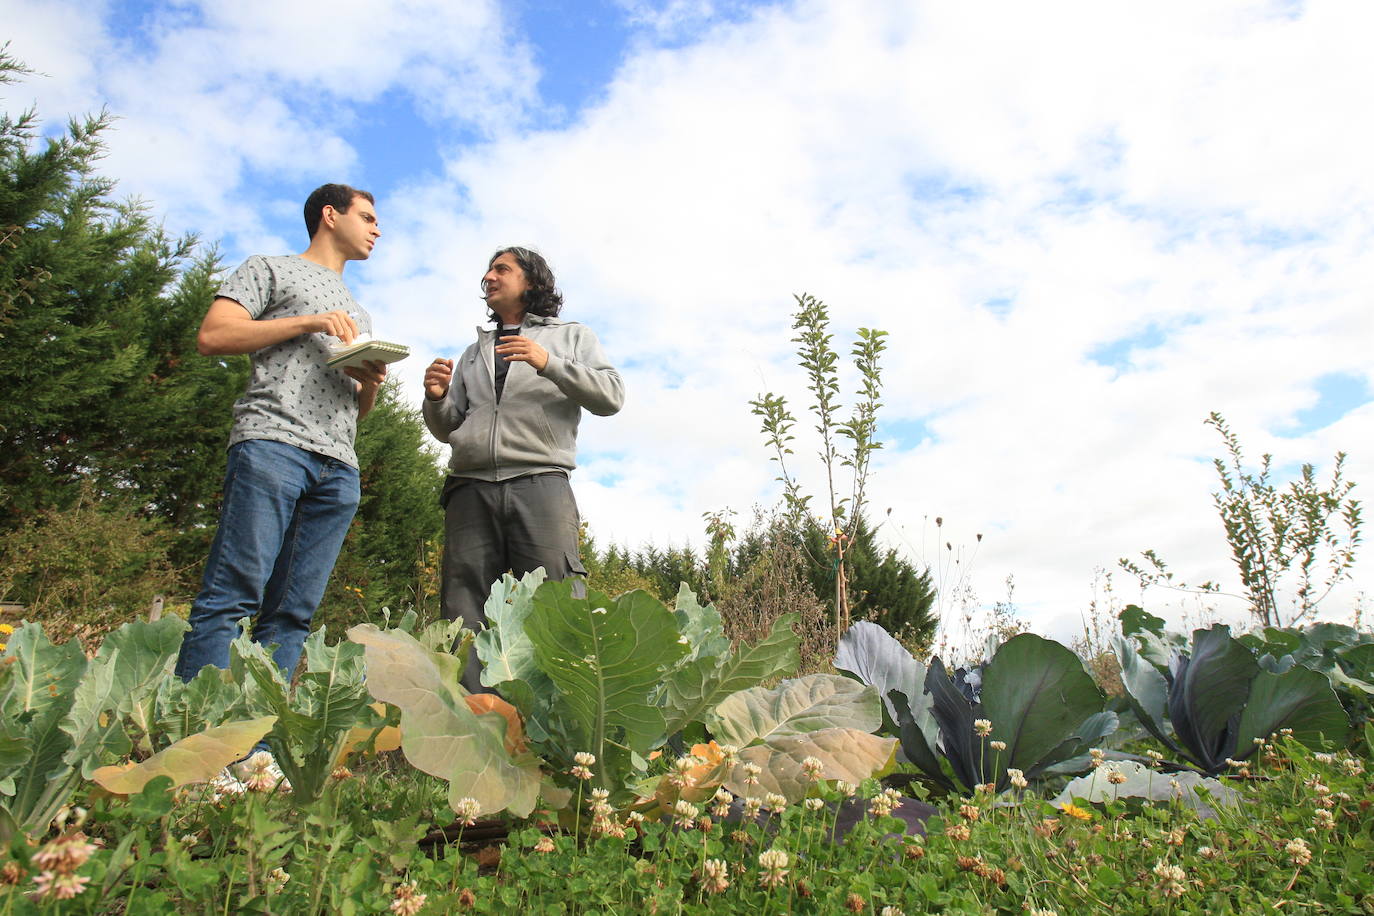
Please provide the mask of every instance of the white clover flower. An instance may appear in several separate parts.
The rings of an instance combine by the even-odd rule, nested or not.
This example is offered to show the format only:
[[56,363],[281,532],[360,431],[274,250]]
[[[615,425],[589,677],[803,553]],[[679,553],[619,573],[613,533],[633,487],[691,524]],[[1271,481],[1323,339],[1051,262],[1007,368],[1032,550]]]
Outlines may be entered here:
[[1296,866],[1301,867],[1311,862],[1312,854],[1304,839],[1299,837],[1289,840],[1286,844],[1283,851],[1290,857],[1290,861]]
[[808,811],[818,812],[826,806],[824,800],[818,797],[813,797],[805,799],[804,804]]
[[975,720],[973,724],[973,728],[976,734],[980,737],[986,737],[991,734],[993,727],[991,720],[979,718]]
[[782,812],[787,806],[787,799],[782,795],[775,793],[766,793],[763,800],[765,806],[776,813]]
[[427,895],[418,892],[418,883],[406,883],[398,886],[394,893],[394,898],[389,907],[390,911],[398,916],[415,916],[425,904]]
[[708,893],[720,893],[726,890],[729,885],[728,873],[729,869],[728,864],[722,859],[707,859],[702,866],[702,887]]
[[700,814],[700,809],[695,805],[685,800],[678,800],[674,808],[675,820],[676,825],[685,829],[692,829],[695,825],[696,819]]
[[790,857],[785,851],[774,848],[761,853],[758,858],[758,863],[761,870],[759,881],[761,886],[771,888],[782,884],[788,872]]
[[477,799],[470,797],[463,797],[454,806],[455,813],[463,826],[472,826],[480,813],[480,804]]
[[269,751],[257,751],[242,763],[236,765],[240,770],[243,785],[247,790],[257,792],[270,792],[280,787],[284,790],[290,790],[290,785]]
[[991,740],[989,744],[990,749],[999,752],[1006,750],[1007,745],[1004,741],[996,740]]
[[1024,789],[1028,787],[1028,782],[1022,770],[1014,768],[1007,768],[1007,773],[1011,786],[1017,789]]
[[1160,860],[1153,869],[1155,875],[1160,878],[1160,888],[1167,897],[1181,897],[1186,891],[1186,872],[1180,867]]

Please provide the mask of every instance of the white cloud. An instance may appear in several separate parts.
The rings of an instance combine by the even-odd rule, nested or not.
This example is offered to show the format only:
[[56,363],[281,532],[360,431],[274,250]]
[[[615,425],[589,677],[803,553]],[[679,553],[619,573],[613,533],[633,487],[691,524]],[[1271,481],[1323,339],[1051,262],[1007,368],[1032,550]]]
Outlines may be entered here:
[[173,226],[256,239],[270,238],[253,186],[260,176],[309,187],[358,172],[357,152],[343,136],[361,106],[397,90],[434,121],[487,133],[492,125],[518,125],[533,101],[537,75],[527,46],[512,34],[496,1],[452,4],[436,0],[373,2],[322,0],[284,4],[262,0],[228,5],[198,0],[148,6],[111,31],[100,27],[110,8],[72,0],[0,0],[12,37],[12,53],[51,76],[23,84],[37,93],[42,113],[50,119],[106,106],[119,117],[104,168],[120,179],[120,191],[154,200]]

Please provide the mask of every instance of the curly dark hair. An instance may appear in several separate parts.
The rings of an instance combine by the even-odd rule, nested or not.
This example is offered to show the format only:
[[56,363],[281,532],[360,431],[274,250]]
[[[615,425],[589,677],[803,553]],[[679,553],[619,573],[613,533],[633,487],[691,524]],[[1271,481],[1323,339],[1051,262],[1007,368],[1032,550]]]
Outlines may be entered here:
[[[557,289],[554,274],[544,257],[536,251],[527,247],[511,246],[496,251],[489,260],[488,269],[504,254],[511,254],[524,273],[529,287],[521,297],[527,313],[547,317],[555,317],[560,313],[563,303],[562,293]],[[495,313],[489,313],[492,320],[499,320]]]
[[345,184],[330,183],[320,186],[311,193],[304,206],[304,217],[309,237],[313,239],[322,220],[322,211],[325,206],[330,206],[340,213],[347,213],[355,198],[360,197],[375,205],[375,199],[370,192],[359,190]]

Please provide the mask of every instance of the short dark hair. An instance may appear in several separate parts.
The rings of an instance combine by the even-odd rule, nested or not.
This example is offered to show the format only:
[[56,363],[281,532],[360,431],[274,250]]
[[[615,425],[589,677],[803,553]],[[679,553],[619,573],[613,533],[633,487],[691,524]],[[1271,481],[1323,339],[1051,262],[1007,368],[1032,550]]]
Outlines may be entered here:
[[309,237],[313,239],[322,220],[322,211],[325,206],[330,206],[340,213],[347,213],[355,198],[360,197],[375,205],[375,199],[370,192],[359,190],[345,184],[330,183],[320,186],[309,195],[304,207],[304,217]]
[[556,288],[554,274],[544,257],[532,248],[509,246],[499,250],[489,259],[488,270],[503,254],[511,254],[524,273],[529,285],[522,298],[527,313],[547,317],[555,317],[560,313],[563,302],[562,293]]

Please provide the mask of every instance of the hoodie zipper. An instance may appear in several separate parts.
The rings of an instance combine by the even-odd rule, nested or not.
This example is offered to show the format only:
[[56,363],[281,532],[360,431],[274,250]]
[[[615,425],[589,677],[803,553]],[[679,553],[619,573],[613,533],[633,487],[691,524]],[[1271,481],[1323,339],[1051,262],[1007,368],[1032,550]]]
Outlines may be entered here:
[[495,394],[494,362],[497,356],[494,351],[499,335],[499,329],[491,336],[492,349],[491,353],[492,363],[487,367],[489,371],[489,378],[493,391],[493,415],[491,427],[490,440],[491,463],[493,468],[495,480],[500,480],[500,469],[499,458],[497,449],[498,427],[500,412],[500,403]]

